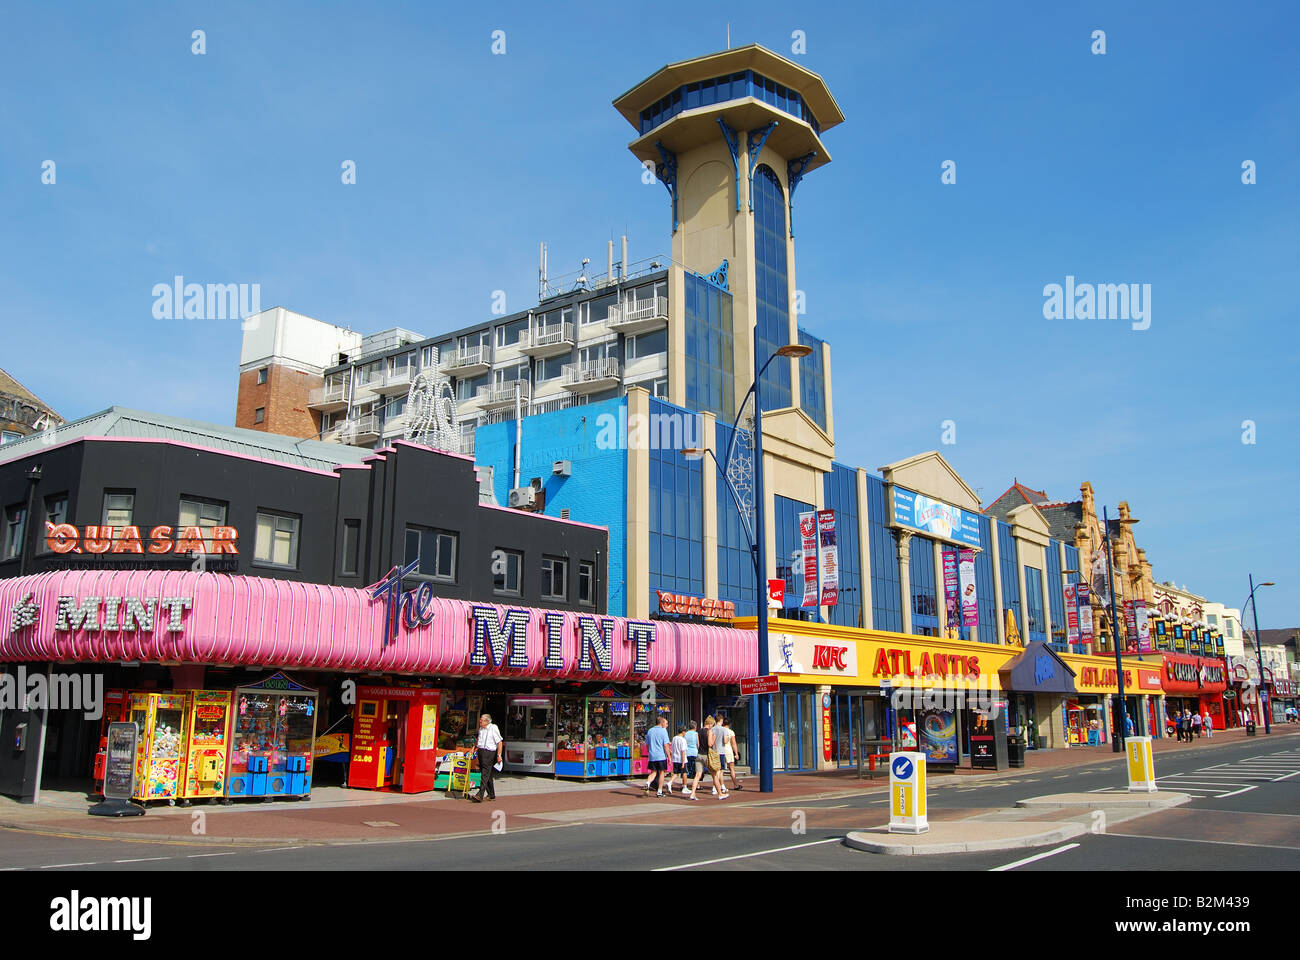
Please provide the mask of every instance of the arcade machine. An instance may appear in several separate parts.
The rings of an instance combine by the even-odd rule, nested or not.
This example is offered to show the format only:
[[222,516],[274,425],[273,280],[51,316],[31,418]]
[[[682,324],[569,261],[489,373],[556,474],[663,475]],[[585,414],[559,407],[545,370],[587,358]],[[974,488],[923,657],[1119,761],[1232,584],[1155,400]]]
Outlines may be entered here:
[[358,687],[348,780],[350,787],[397,790],[406,794],[434,790],[438,772],[438,726],[441,692],[433,689],[378,686]]
[[555,774],[555,696],[534,694],[529,695],[513,695],[508,697],[502,731],[505,741],[503,769],[510,771]]
[[130,695],[130,720],[135,723],[138,733],[136,759],[136,783],[133,798],[142,801],[166,800],[173,804],[183,788],[185,758],[184,754],[189,706],[189,692],[175,691],[166,693],[150,692],[135,692]]
[[126,722],[128,718],[129,694],[126,690],[113,689],[105,691],[105,703],[101,719],[98,746],[94,761],[93,778],[94,782],[93,793],[102,795],[107,758],[107,737],[109,724],[116,722]]
[[[437,772],[434,789],[443,790],[451,788],[457,760],[474,763],[478,723],[483,704],[483,695],[443,689],[441,694],[437,741]],[[481,775],[475,767],[469,775],[471,788],[478,788]]]
[[226,798],[289,796],[306,798],[310,794],[317,693],[299,684],[281,671],[261,682],[237,688],[234,694],[233,721],[226,770]]
[[560,696],[556,698],[556,776],[585,779],[632,775],[648,772],[648,758],[644,750],[644,736],[652,716],[670,714],[672,702],[661,698],[656,705],[644,703],[640,697],[608,686],[588,696]]
[[630,769],[625,771],[620,763],[619,775],[646,775],[649,771],[648,763],[649,759],[645,744],[646,733],[656,723],[659,716],[666,716],[669,720],[669,736],[673,735],[671,719],[671,700],[661,697],[652,703],[644,701],[639,697],[629,702],[633,715],[633,742],[631,752]]
[[186,751],[185,779],[181,796],[187,800],[222,797],[225,789],[228,737],[231,709],[231,695],[230,691],[190,690],[190,709],[188,721],[189,736]]

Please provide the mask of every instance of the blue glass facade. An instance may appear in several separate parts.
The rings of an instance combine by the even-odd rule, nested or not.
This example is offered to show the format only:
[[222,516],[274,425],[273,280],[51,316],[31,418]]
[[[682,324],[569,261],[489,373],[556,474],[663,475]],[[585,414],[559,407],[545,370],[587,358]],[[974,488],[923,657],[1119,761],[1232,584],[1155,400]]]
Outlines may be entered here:
[[1047,580],[1046,589],[1048,596],[1051,624],[1051,634],[1050,641],[1055,648],[1062,650],[1068,650],[1065,608],[1060,558],[1060,541],[1051,540],[1047,549]]
[[735,408],[732,299],[730,294],[699,276],[688,272],[684,277],[685,293],[684,323],[686,406],[692,410],[712,412],[729,424],[735,419]]
[[926,636],[938,636],[939,623],[937,613],[938,601],[933,540],[919,535],[911,537],[909,563],[912,619],[912,634]]
[[872,621],[869,625],[875,629],[896,632],[902,632],[901,592],[899,565],[895,539],[884,521],[887,515],[886,485],[881,478],[867,474],[867,484],[869,545],[872,587]]
[[[678,449],[650,449],[649,454],[649,580],[651,609],[657,609],[657,589],[702,597],[704,591],[703,548],[703,505],[702,460],[688,459]],[[650,399],[650,415],[671,413],[679,409],[656,399]]]
[[831,472],[823,476],[824,498],[825,508],[835,512],[839,563],[839,593],[838,604],[828,608],[830,623],[854,627],[864,626],[866,622],[862,609],[862,573],[859,531],[859,507],[856,470],[833,462]]
[[[753,611],[756,600],[754,565],[746,532],[742,525],[739,512],[724,480],[720,476],[717,481],[717,553],[719,599],[735,601],[738,610]],[[716,448],[719,459],[724,460],[732,434],[730,426],[720,421],[716,422]],[[710,459],[709,467],[714,466]]]
[[1018,566],[1018,548],[1010,526],[1000,521],[995,521],[997,525],[1001,584],[1002,591],[1003,611],[999,611],[999,618],[1005,623],[1005,609],[1014,611],[1018,631],[1023,639],[1026,630],[1020,596]]
[[[757,363],[762,364],[780,347],[790,343],[786,203],[783,189],[775,173],[765,165],[759,165],[754,176],[754,221]],[[759,391],[759,398],[764,410],[782,409],[792,406],[791,361],[782,357],[774,360],[764,374]]]
[[640,112],[640,131],[643,135],[683,111],[752,96],[790,115],[804,120],[820,135],[820,125],[799,93],[750,70],[746,70],[684,85],[665,95],[649,107]]
[[[786,613],[796,614],[803,595],[802,571],[796,572],[792,567],[791,554],[802,549],[799,531],[799,514],[813,510],[813,505],[778,495],[774,497],[774,509],[776,568],[771,575],[773,579],[782,577],[786,582]],[[808,614],[814,613],[814,608],[808,608]]]
[[981,552],[977,554],[975,564],[978,617],[978,641],[997,645],[999,638],[992,556],[992,534],[990,517],[981,516],[979,520]]
[[800,329],[799,334],[799,343],[812,348],[812,354],[800,361],[800,383],[801,407],[822,430],[826,430],[826,383],[822,351],[823,341]]
[[1026,606],[1028,617],[1028,636],[1030,641],[1047,642],[1046,623],[1044,615],[1042,572],[1038,568],[1026,566],[1025,570],[1026,584]]

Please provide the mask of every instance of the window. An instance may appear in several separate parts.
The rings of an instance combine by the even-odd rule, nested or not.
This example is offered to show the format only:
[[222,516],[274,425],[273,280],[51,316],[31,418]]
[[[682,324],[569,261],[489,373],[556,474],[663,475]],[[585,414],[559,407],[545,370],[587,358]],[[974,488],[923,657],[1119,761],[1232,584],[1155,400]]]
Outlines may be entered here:
[[543,599],[567,600],[567,560],[553,557],[544,557],[542,563],[542,574],[541,595]]
[[461,378],[456,381],[456,400],[461,401],[466,401],[474,399],[478,389],[488,385],[489,379],[488,373],[475,378]]
[[437,346],[429,346],[423,348],[421,352],[421,369],[428,369],[437,365],[439,355]]
[[545,358],[537,361],[537,380],[539,384],[545,381],[557,379],[561,376],[563,366],[571,361],[571,355],[563,355],[558,357]]
[[255,423],[263,423],[265,419],[265,408],[261,407],[255,409]]
[[134,493],[123,491],[105,491],[102,524],[118,528],[133,525],[133,515]]
[[498,348],[517,344],[521,335],[528,330],[528,318],[526,317],[497,327],[497,344]]
[[668,382],[667,378],[659,378],[652,381],[652,387],[651,392],[654,397],[666,400],[668,399]]
[[196,498],[181,498],[180,503],[178,526],[183,527],[195,526],[205,529],[226,524],[227,504],[221,501],[203,500]]
[[594,564],[590,562],[579,561],[579,593],[578,600],[580,604],[589,605],[594,605]]
[[26,506],[19,504],[5,508],[5,527],[3,549],[3,554],[0,559],[5,561],[19,558],[23,549],[25,537],[26,513]]
[[581,364],[586,365],[607,359],[610,355],[609,343],[607,341],[587,347],[583,347],[579,349],[579,360]]
[[258,511],[254,558],[258,562],[279,566],[296,568],[298,554],[300,517]]
[[45,512],[46,522],[55,525],[67,522],[68,510],[68,493],[59,493],[45,497]]
[[359,558],[360,520],[345,520],[343,534],[341,566],[342,575],[354,575],[358,574]]
[[0,444],[7,443],[21,439],[23,435],[20,433],[13,431],[0,431]]
[[446,531],[419,527],[407,526],[405,534],[405,563],[418,562],[416,572],[422,576],[451,581],[456,579],[457,534]]
[[579,307],[581,324],[602,322],[607,319],[610,308],[616,305],[618,300],[617,293],[584,302]]
[[627,342],[627,356],[628,360],[666,353],[668,346],[668,332],[666,327],[661,329],[628,337]]
[[526,360],[513,366],[494,371],[495,385],[499,387],[507,384],[511,384],[517,380],[527,384],[529,380],[530,367]]
[[268,368],[262,368],[258,370],[257,377],[257,385],[263,385],[267,383],[268,373]]
[[498,549],[494,554],[492,567],[494,576],[494,592],[500,594],[507,594],[517,596],[521,594],[521,584],[522,554]]

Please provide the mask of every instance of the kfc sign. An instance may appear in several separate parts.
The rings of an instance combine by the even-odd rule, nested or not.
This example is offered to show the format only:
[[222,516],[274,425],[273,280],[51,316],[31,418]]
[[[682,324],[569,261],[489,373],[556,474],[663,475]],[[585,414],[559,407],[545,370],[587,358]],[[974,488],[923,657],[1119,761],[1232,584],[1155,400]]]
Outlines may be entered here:
[[813,666],[828,669],[832,669],[842,672],[847,669],[847,658],[850,647],[844,646],[838,646],[815,644],[813,648]]
[[774,674],[812,674],[856,678],[858,673],[857,647],[855,643],[837,644],[794,635],[773,633],[769,635],[769,651],[771,668]]

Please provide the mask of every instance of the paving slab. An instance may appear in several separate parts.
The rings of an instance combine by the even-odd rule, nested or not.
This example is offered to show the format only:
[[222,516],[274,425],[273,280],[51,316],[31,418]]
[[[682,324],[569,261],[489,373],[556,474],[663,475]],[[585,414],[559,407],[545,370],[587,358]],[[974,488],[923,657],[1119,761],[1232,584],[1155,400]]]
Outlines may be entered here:
[[1040,846],[1063,842],[1087,832],[1083,824],[1068,821],[1052,822],[995,822],[962,820],[931,823],[929,831],[919,835],[888,832],[887,825],[849,833],[845,842],[851,848],[884,855],[930,855],[998,851]]

